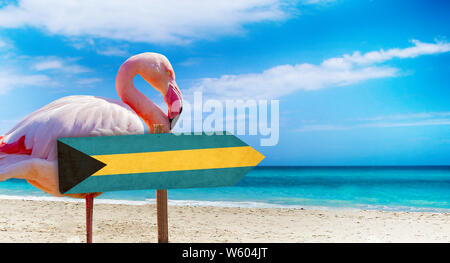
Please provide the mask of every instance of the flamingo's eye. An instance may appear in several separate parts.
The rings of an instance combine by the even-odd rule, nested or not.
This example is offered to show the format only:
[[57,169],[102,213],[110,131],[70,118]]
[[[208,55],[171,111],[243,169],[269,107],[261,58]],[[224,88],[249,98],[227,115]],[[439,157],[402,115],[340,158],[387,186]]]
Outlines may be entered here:
[[175,79],[175,75],[173,70],[167,70],[167,72],[168,76],[172,79]]

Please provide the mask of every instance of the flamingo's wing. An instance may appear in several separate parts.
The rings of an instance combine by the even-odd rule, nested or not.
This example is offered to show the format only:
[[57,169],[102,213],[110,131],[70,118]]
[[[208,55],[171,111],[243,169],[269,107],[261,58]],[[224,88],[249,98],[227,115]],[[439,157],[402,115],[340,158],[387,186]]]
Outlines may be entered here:
[[56,159],[57,155],[56,142],[59,137],[103,136],[129,134],[144,134],[144,125],[134,111],[127,105],[120,101],[91,96],[70,96],[59,99],[32,113],[22,120],[5,135],[0,138],[0,182],[9,178],[19,178],[26,179],[35,186],[52,195],[61,195],[58,190],[57,171]]
[[0,153],[25,153],[29,150],[32,157],[50,160],[55,160],[57,156],[56,147],[56,140],[61,137],[73,137],[109,135],[136,134],[144,134],[144,125],[134,111],[127,105],[120,101],[91,96],[69,96],[57,100],[34,112],[24,118],[3,137],[2,142],[3,146],[0,145]]

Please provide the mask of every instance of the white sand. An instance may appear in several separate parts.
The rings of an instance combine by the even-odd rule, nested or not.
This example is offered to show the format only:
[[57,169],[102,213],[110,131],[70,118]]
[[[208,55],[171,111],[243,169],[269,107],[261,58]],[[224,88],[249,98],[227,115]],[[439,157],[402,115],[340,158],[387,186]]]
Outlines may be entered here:
[[[450,242],[450,213],[360,211],[350,210],[316,210],[260,208],[236,208],[169,206],[169,242]],[[85,203],[75,203],[44,201],[0,200],[0,242],[85,242]],[[96,204],[94,212],[94,242],[156,242],[157,238],[155,205],[128,205]]]

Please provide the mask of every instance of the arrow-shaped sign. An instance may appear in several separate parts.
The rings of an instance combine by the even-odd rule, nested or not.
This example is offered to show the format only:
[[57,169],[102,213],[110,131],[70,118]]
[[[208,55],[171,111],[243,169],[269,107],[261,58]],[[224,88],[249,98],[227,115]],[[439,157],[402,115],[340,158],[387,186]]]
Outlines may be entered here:
[[211,187],[235,185],[244,175],[262,160],[264,156],[233,135],[208,135],[203,133],[199,135],[176,135],[168,133],[165,134],[152,134],[92,137],[62,138],[58,139],[58,170],[60,191],[64,194],[102,192],[124,190]]

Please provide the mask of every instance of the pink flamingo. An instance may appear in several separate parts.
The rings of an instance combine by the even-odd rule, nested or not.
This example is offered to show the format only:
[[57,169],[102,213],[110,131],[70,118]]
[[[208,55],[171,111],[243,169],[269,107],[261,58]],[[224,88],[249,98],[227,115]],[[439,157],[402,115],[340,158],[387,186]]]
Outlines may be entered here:
[[[69,96],[56,100],[25,117],[5,135],[0,137],[0,181],[12,178],[26,179],[29,183],[45,192],[54,196],[66,196],[86,199],[87,223],[87,242],[91,241],[92,208],[93,198],[102,193],[78,194],[61,194],[58,187],[56,142],[59,137],[100,136],[130,134],[144,134],[144,127],[140,119],[141,117],[151,132],[154,124],[161,124],[163,132],[169,132],[175,125],[182,110],[183,97],[175,81],[175,76],[172,66],[165,56],[155,53],[143,53],[134,56],[125,61],[119,69],[116,79],[116,89],[122,101],[94,96]],[[133,78],[138,74],[162,94],[165,102],[168,106],[168,116],[159,107],[134,87]]]

